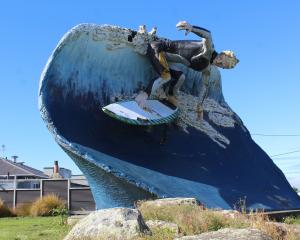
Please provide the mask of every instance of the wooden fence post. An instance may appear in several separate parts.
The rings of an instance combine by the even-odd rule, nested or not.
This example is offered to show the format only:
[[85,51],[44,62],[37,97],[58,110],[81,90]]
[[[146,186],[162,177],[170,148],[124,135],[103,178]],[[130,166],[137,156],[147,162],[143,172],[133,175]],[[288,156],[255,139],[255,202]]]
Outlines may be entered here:
[[67,206],[69,211],[70,209],[71,203],[70,202],[71,198],[70,200],[70,187],[71,181],[70,183],[70,179],[69,177],[67,181],[68,181],[67,198],[68,202]]
[[16,192],[17,184],[17,178],[15,174],[14,179],[14,188],[13,203],[13,209],[15,209],[16,205],[16,201],[17,195],[16,197],[17,191]]
[[43,195],[43,179],[40,179],[40,199],[42,199]]

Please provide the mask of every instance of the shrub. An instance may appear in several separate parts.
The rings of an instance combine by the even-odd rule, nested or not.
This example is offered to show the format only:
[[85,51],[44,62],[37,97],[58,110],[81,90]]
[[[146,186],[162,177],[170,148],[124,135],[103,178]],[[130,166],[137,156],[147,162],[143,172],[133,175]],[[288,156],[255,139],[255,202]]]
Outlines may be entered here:
[[30,214],[33,216],[51,216],[54,209],[63,208],[65,208],[65,205],[63,201],[57,196],[53,194],[50,194],[45,196],[41,199],[39,199],[34,202],[33,203],[30,210]]
[[300,217],[292,216],[287,216],[289,217],[285,217],[283,220],[284,223],[289,224],[300,224]]
[[15,209],[14,212],[17,216],[22,216],[22,217],[26,216],[30,216],[31,214],[31,210],[32,204],[30,203],[25,203],[23,204],[18,204]]
[[4,205],[4,202],[1,198],[0,201],[0,217],[13,217],[14,215],[13,213],[8,207]]
[[52,209],[51,212],[53,216],[60,216],[60,225],[64,225],[67,224],[68,210],[68,209],[64,207],[60,207],[58,208]]

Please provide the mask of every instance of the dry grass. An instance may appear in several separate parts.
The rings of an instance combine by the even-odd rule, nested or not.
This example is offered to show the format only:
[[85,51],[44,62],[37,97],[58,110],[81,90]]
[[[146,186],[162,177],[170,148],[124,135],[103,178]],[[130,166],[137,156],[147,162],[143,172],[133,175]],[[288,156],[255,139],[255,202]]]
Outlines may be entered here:
[[285,226],[272,221],[265,215],[261,213],[258,213],[254,214],[250,214],[249,216],[249,220],[248,220],[251,225],[252,228],[255,228],[265,233],[275,240],[299,240],[299,238],[296,234],[289,226]]
[[159,220],[176,223],[179,227],[180,231],[183,235],[192,235],[210,231],[216,231],[222,228],[229,227],[240,228],[250,226],[244,220],[238,219],[231,219],[225,216],[221,212],[205,210],[199,206],[186,206],[188,205],[176,206],[152,207],[141,205],[139,207],[139,208],[145,220]]
[[[239,213],[235,213],[234,216],[229,214],[225,214],[220,211],[206,210],[199,206],[165,206],[161,207],[157,206],[150,206],[146,204],[140,203],[138,207],[142,214],[145,220],[159,220],[176,223],[180,230],[180,235],[194,235],[210,231],[215,231],[224,228],[255,228],[265,233],[275,240],[294,240],[299,239],[293,231],[277,224],[271,221],[264,214],[253,213],[249,215]],[[165,239],[172,239],[173,236],[169,233],[154,232],[153,236],[142,239]]]
[[32,205],[30,209],[30,215],[33,216],[48,216],[52,215],[52,210],[60,208],[61,209],[65,207],[65,203],[57,196],[53,194],[50,194],[45,196],[41,199],[36,200]]
[[31,214],[31,210],[32,204],[30,203],[25,203],[23,204],[18,204],[14,210],[15,215],[23,217],[28,216],[32,215]]
[[13,217],[14,215],[13,211],[12,211],[6,206],[5,205],[3,200],[1,198],[0,200],[0,217]]

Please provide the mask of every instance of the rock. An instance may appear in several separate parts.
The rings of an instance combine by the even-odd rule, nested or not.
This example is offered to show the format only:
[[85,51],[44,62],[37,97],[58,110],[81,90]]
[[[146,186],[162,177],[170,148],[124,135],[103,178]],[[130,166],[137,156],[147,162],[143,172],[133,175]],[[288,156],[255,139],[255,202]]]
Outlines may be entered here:
[[222,214],[226,217],[234,219],[232,218],[234,218],[241,213],[236,210],[219,210],[221,211],[216,211]]
[[294,224],[289,224],[278,222],[268,222],[268,224],[275,226],[276,230],[279,235],[281,239],[285,239],[286,235],[287,237],[290,232],[291,232],[295,234],[296,236],[300,237],[300,225]]
[[86,217],[86,215],[74,215],[69,217],[68,216],[67,223],[68,225],[72,226],[76,224],[77,222]]
[[139,203],[138,204],[145,206],[152,206],[159,207],[168,206],[172,206],[179,205],[177,206],[185,205],[194,206],[198,206],[200,205],[196,198],[163,198],[161,199],[151,200]]
[[147,222],[146,220],[146,225],[152,230],[154,228],[164,229],[168,229],[173,232],[177,236],[179,233],[179,229],[178,225],[174,223],[168,222],[157,220],[148,220]]
[[142,234],[151,234],[151,232],[145,223],[139,211],[135,209],[125,208],[114,208],[110,209],[107,209],[96,211],[90,214],[78,222],[69,233],[64,240],[76,240],[87,239],[91,240],[106,239],[123,240],[132,239]]
[[280,238],[281,239],[285,239],[286,235],[287,237],[288,232],[290,229],[290,228],[287,224],[278,222],[268,222],[265,224],[273,226],[276,230],[276,231],[278,234]]
[[211,232],[203,233],[199,235],[191,236],[187,236],[179,238],[174,239],[176,240],[227,240],[272,240],[272,238],[258,230],[254,229],[234,229],[226,228],[220,230]]

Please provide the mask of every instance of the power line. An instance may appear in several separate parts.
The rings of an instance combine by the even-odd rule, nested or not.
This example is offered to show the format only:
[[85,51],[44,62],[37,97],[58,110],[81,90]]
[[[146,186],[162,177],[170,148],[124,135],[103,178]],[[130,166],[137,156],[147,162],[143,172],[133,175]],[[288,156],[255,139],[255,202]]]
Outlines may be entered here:
[[272,160],[287,160],[285,161],[291,160],[300,159],[300,156],[285,156],[281,157],[276,157]]
[[274,155],[273,155],[269,157],[274,157],[279,156],[286,155],[294,153],[300,152],[300,149],[297,150],[288,152],[287,152]]
[[269,134],[255,133],[250,134],[253,136],[257,136],[272,137],[300,137],[300,134]]

